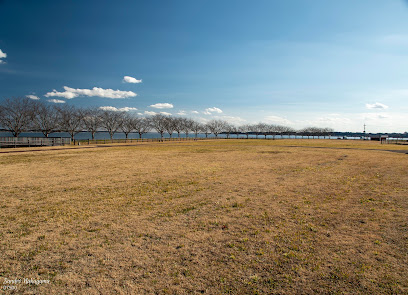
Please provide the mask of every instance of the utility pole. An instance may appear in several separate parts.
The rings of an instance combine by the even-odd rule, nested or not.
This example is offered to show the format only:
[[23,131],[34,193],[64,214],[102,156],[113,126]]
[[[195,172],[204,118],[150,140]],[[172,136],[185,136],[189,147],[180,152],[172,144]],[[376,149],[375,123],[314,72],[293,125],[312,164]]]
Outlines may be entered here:
[[366,139],[366,125],[364,122],[364,132],[363,130],[364,137],[363,135],[365,141]]

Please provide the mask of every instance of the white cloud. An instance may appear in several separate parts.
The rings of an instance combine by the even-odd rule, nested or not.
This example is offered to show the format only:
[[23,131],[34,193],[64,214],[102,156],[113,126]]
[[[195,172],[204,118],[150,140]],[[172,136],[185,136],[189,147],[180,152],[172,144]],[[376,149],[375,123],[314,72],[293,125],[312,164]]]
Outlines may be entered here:
[[199,112],[194,110],[195,111],[191,111],[191,113],[195,114],[199,114]]
[[377,103],[371,104],[366,104],[366,108],[369,109],[388,109],[388,106],[381,103],[375,102]]
[[71,99],[77,97],[78,95],[74,93],[66,91],[64,92],[57,92],[55,89],[51,92],[49,92],[44,95],[46,97],[62,97],[67,99]]
[[65,101],[56,99],[51,99],[47,101],[50,102],[58,104],[65,103]]
[[31,99],[34,100],[38,100],[41,99],[37,96],[33,95],[26,95],[26,97]]
[[292,124],[294,123],[289,120],[282,117],[271,115],[270,116],[266,116],[263,121],[266,123],[269,123],[281,125],[294,125]]
[[6,52],[5,54],[0,48],[0,64],[2,63],[6,63],[2,60],[1,61],[2,58],[6,58],[7,56]]
[[182,110],[177,113],[176,114],[181,116],[186,115],[186,112]]
[[143,113],[138,112],[137,114],[141,116],[143,116]]
[[246,122],[246,120],[239,117],[229,116],[223,116],[219,118],[223,120],[224,120],[232,124],[236,125],[240,125]]
[[126,112],[131,111],[135,111],[139,109],[132,107],[122,107],[124,108],[119,108],[119,111],[124,111]]
[[149,111],[145,111],[144,114],[147,115],[153,115],[151,116],[158,114],[155,112]]
[[139,80],[133,77],[128,76],[124,76],[123,81],[123,82],[128,83],[141,83],[142,81],[141,79]]
[[160,109],[172,108],[174,107],[173,104],[167,103],[157,103],[153,105],[150,105],[150,107]]
[[204,110],[206,111],[202,112],[207,115],[211,115],[213,113],[222,113],[224,112],[220,109],[216,107],[211,107],[213,108],[208,108]]
[[105,111],[117,111],[119,110],[115,107],[111,106],[102,106],[98,108]]
[[137,109],[138,108],[128,107],[118,108],[111,106],[102,106],[100,107],[99,108],[99,109],[109,111],[128,112],[131,111],[136,111]]
[[160,114],[168,116],[171,116],[173,114],[166,112],[160,112]]
[[63,97],[67,99],[71,99],[79,96],[98,97],[102,97],[115,99],[119,99],[138,96],[137,94],[131,91],[125,91],[109,89],[106,89],[95,87],[91,89],[76,89],[64,86],[64,92],[57,92],[55,89],[51,92],[46,93],[44,97]]

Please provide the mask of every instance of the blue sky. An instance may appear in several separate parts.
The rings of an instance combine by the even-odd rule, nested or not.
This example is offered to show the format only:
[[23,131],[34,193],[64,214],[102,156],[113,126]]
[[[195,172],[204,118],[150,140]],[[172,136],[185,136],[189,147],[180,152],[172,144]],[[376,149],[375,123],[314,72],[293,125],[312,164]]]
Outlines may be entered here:
[[239,0],[105,1],[56,1],[0,0],[0,99],[29,95],[49,103],[62,102],[79,106],[109,107],[138,113],[143,115],[161,112],[195,118],[199,120],[224,119],[236,124],[263,122],[288,125],[297,128],[312,126],[331,127],[340,131],[361,131],[365,122],[368,132],[408,132],[408,2],[400,0],[352,0],[338,1],[316,0],[289,0],[243,1]]

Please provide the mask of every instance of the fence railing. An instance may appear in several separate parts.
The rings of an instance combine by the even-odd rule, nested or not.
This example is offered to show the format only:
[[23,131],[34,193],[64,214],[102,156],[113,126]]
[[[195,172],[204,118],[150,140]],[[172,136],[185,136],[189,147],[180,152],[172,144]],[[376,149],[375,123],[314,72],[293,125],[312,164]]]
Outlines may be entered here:
[[397,144],[408,145],[408,138],[398,138],[394,139],[388,139],[387,138],[386,143],[391,144]]
[[10,147],[25,146],[29,147],[40,146],[53,146],[70,145],[71,143],[71,138],[58,137],[52,138],[48,138],[26,137],[0,137],[0,147]]

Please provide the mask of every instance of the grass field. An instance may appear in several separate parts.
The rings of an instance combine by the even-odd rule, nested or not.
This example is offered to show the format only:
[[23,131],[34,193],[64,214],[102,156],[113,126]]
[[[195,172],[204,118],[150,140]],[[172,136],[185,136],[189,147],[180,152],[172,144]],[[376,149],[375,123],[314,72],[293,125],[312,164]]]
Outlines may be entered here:
[[377,150],[380,149],[408,149],[404,146],[382,145],[376,142],[330,140],[211,140],[196,142],[139,144],[134,146],[124,146],[35,151],[22,153],[0,153],[0,283],[3,288],[5,278],[49,280],[49,284],[34,285],[16,284],[18,291],[1,291],[7,294],[207,294],[408,294],[408,154]]

